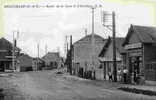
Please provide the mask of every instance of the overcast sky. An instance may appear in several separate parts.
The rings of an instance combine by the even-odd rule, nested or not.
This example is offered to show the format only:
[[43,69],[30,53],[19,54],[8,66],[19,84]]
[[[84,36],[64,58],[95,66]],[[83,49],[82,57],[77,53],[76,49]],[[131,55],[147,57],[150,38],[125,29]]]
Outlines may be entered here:
[[[73,36],[73,40],[74,42],[85,36],[85,34],[84,29],[87,28],[89,35],[91,32],[91,9],[87,8],[5,8],[4,11],[5,32],[5,36],[8,40],[12,41],[12,35],[13,31],[18,30],[19,30],[18,46],[23,50],[21,51],[28,54],[31,56],[36,57],[37,55],[37,43],[41,44],[40,45],[40,57],[42,57],[45,53],[45,46],[47,43],[48,51],[50,52],[54,51],[58,51],[58,47],[62,56],[64,53],[64,48],[65,36],[67,35],[71,35]],[[95,13],[95,33],[105,38],[109,35],[111,35],[111,32],[107,29],[102,26],[101,17],[101,11],[113,11],[113,9],[116,13],[117,32],[117,36],[125,36],[127,33],[129,25],[132,24],[150,26],[154,26],[153,17],[151,13],[151,8],[147,6],[139,4],[132,3],[131,5],[123,5],[115,3],[104,2],[104,0],[63,0],[63,2],[49,2],[52,0],[44,0],[44,2],[39,2],[36,4],[43,5],[47,4],[52,5],[64,5],[68,4],[72,5],[76,5],[80,4],[85,5],[93,5],[97,4],[98,5],[102,5],[102,7],[98,8],[96,8]],[[31,3],[24,3],[27,4],[33,4]]]

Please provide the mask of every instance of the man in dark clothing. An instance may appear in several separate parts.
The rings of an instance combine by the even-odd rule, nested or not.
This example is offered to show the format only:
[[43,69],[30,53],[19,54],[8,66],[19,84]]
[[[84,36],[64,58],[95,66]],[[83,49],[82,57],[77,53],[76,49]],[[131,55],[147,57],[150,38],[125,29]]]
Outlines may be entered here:
[[124,69],[123,72],[124,83],[127,83],[127,74],[128,70],[126,69]]

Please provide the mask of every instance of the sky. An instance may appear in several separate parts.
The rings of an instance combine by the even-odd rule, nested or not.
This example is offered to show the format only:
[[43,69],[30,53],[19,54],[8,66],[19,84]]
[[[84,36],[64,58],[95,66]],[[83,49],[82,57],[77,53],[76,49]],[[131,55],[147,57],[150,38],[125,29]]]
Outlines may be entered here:
[[[23,52],[28,54],[33,57],[37,57],[37,44],[39,44],[40,48],[40,57],[44,56],[46,52],[45,47],[47,44],[47,51],[50,52],[55,52],[59,51],[63,56],[65,54],[64,50],[65,46],[65,36],[68,35],[66,36],[72,35],[73,37],[73,42],[74,42],[85,36],[85,29],[87,29],[87,34],[91,34],[92,13],[91,9],[86,7],[80,8],[75,8],[71,7],[65,8],[66,7],[60,8],[52,7],[54,8],[4,8],[3,10],[4,14],[3,18],[4,26],[4,34],[3,36],[10,41],[12,41],[13,31],[15,34],[15,38],[17,32],[15,31],[19,31],[19,33],[17,41],[17,46],[21,48]],[[136,0],[129,1],[128,4],[119,3],[115,2],[109,2],[109,0],[52,0],[54,1],[48,0],[39,0],[39,1],[31,3],[32,2],[14,3],[14,5],[23,5],[21,4],[30,5],[36,4],[44,6],[44,5],[50,5],[55,5],[53,6],[60,5],[100,5],[102,6],[96,8],[95,11],[95,21],[94,19],[95,25],[95,33],[103,37],[104,38],[106,38],[112,34],[111,31],[103,26],[102,17],[102,11],[106,11],[110,13],[115,10],[116,16],[116,35],[120,37],[124,37],[127,34],[130,24],[140,25],[147,26],[156,26],[156,20],[154,19],[152,11],[153,7],[145,4],[134,2]]]

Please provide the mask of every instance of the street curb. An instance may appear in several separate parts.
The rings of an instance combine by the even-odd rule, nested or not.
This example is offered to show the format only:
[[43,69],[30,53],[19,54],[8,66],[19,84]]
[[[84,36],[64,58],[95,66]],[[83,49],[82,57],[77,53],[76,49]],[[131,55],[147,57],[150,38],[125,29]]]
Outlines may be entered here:
[[120,90],[133,93],[147,95],[152,96],[156,96],[156,91],[146,90],[134,88],[126,87],[119,87],[121,88],[117,88]]

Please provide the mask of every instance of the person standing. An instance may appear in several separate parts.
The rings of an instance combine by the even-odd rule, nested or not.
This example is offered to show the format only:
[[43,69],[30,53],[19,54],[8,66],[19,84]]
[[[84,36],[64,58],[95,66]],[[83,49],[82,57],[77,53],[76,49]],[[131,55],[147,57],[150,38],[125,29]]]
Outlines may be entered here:
[[109,70],[108,74],[109,78],[109,81],[112,81],[112,74]]
[[127,76],[128,70],[125,68],[124,67],[123,73],[124,83],[127,83]]
[[121,69],[118,69],[118,80],[121,81]]

